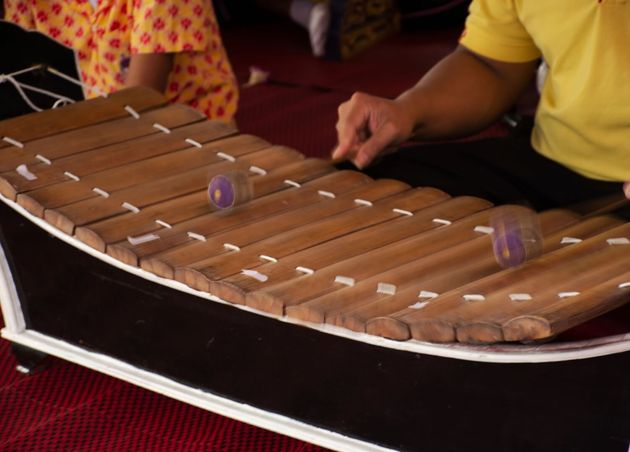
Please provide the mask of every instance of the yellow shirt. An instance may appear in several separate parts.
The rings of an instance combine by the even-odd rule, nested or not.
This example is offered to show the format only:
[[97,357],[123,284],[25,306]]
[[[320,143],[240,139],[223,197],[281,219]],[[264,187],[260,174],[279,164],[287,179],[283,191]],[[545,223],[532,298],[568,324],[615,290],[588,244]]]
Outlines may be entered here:
[[[124,87],[126,71],[131,54],[146,53],[174,53],[173,68],[169,76],[166,92],[167,98],[174,102],[186,103],[198,109],[211,118],[230,121],[236,110],[238,95],[237,84],[221,40],[212,5],[211,0],[99,0],[95,9],[88,0],[5,0],[5,18],[25,28],[39,31],[76,50],[81,77],[85,83],[108,93]],[[86,90],[86,97],[92,97],[98,94],[91,90]]]
[[540,153],[590,178],[613,181],[630,181],[630,0],[473,0],[460,43],[474,52],[492,59],[508,62],[524,62],[543,57],[550,68],[542,91],[531,143]]

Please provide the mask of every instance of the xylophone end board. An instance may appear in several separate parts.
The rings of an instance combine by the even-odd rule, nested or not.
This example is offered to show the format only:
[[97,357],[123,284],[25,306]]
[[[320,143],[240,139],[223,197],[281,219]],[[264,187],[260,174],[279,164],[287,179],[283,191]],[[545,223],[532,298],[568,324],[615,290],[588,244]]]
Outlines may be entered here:
[[42,204],[32,197],[26,194],[18,194],[16,199],[18,204],[30,213],[39,218],[43,218],[44,216],[45,207]]
[[248,293],[237,285],[224,280],[214,281],[213,279],[210,283],[209,292],[214,295],[223,300],[234,304],[245,305],[246,303],[246,294]]
[[106,242],[93,230],[87,226],[81,226],[75,228],[75,238],[86,244],[92,248],[105,254],[107,247]]
[[436,343],[451,343],[456,341],[456,331],[454,325],[439,318],[427,318],[408,325],[412,338],[420,341]]
[[59,211],[52,209],[44,209],[44,219],[50,224],[65,233],[71,236],[74,234],[76,224],[72,219]]
[[371,335],[380,336],[389,339],[400,341],[405,341],[411,339],[411,332],[409,327],[406,323],[391,317],[378,317],[367,322],[366,327],[366,332]]
[[16,188],[7,178],[0,176],[0,194],[11,201],[15,201],[17,197],[18,192]]
[[252,308],[280,316],[284,316],[285,303],[279,298],[262,291],[255,291],[247,294],[246,301],[246,305]]
[[[144,270],[154,274],[161,277],[168,279],[175,279],[175,270],[173,267],[162,260],[157,258],[147,258],[140,261],[140,267]],[[108,246],[108,253],[112,250],[113,246]],[[125,248],[119,247],[122,249],[127,249]]]
[[332,322],[326,322],[357,332],[362,333],[366,333],[366,324],[364,319],[360,319],[351,315],[338,314],[340,315],[336,315]]
[[174,279],[194,289],[204,292],[209,293],[211,280],[201,271],[187,267],[177,267],[174,271]]
[[551,326],[545,318],[529,315],[525,315],[513,319],[504,324],[502,335],[503,339],[507,341],[520,342],[531,342],[546,339],[553,336]]
[[299,320],[320,324],[325,322],[325,312],[321,310],[312,308],[306,304],[299,304],[297,305],[287,306],[285,309],[287,316]]
[[139,261],[138,257],[131,249],[121,246],[115,244],[111,244],[106,246],[106,253],[110,256],[128,265],[136,267],[139,265]]
[[503,332],[501,326],[493,323],[489,323],[481,321],[479,321],[459,326],[456,330],[456,337],[458,342],[476,344],[490,344],[504,341]]

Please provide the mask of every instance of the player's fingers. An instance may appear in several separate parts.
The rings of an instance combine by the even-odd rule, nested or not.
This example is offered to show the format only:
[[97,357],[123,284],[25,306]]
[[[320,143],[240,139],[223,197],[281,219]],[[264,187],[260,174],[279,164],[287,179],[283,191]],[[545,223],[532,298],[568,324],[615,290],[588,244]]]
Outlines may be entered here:
[[625,195],[629,200],[630,198],[630,181],[628,181],[624,184],[623,188]]
[[357,154],[353,161],[358,168],[364,168],[382,151],[389,145],[396,141],[399,134],[398,129],[391,122],[387,122],[372,134],[370,138],[361,145],[357,152]]
[[357,148],[356,143],[356,136],[347,135],[339,138],[339,141],[336,147],[332,150],[331,158],[333,162],[339,162],[345,160],[352,159],[356,153]]

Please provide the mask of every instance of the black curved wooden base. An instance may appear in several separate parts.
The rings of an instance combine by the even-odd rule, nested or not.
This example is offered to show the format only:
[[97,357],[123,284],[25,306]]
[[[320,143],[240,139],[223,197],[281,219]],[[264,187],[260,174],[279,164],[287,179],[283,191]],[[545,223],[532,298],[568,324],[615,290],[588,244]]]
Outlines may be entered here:
[[398,449],[432,451],[627,451],[630,440],[630,353],[566,362],[534,364],[495,364],[458,360],[387,349],[293,325],[200,298],[153,283],[106,264],[49,235],[0,202],[1,239],[17,284],[28,328],[116,358],[203,390],[373,443]]

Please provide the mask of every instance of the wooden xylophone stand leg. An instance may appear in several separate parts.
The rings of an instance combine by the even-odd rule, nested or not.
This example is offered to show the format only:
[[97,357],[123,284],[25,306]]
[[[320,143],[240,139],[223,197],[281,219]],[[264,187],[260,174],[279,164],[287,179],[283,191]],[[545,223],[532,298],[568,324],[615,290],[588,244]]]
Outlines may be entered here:
[[20,344],[12,343],[11,348],[13,354],[17,362],[16,369],[19,372],[27,375],[31,375],[45,369],[46,365],[46,360],[47,354],[42,352]]

